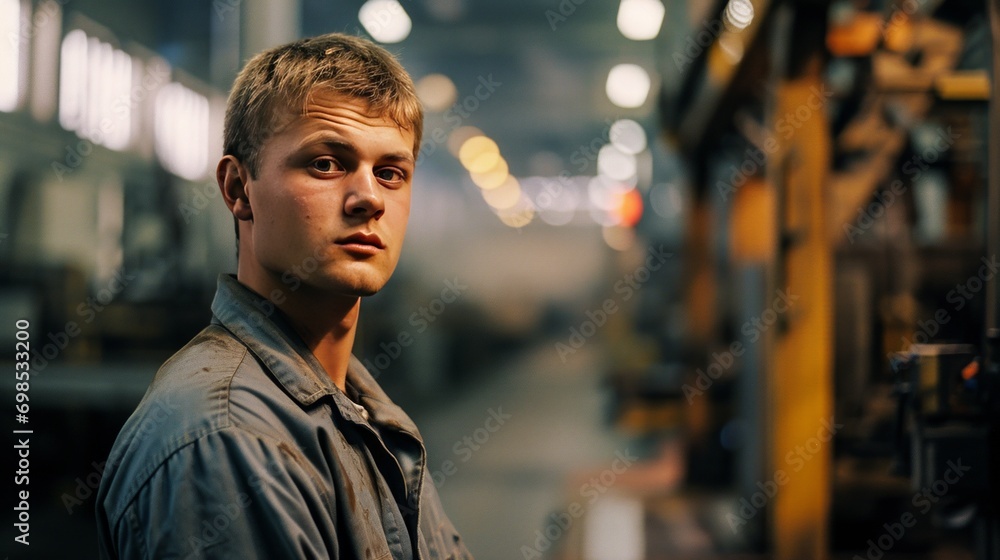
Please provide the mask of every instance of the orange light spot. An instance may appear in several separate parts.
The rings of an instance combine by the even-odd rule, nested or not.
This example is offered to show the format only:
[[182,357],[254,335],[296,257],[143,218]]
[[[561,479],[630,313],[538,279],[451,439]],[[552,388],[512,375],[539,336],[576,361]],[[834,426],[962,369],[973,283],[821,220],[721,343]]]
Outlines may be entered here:
[[621,225],[628,227],[635,227],[638,223],[643,213],[643,203],[641,193],[636,189],[631,189],[622,195],[620,201],[617,211],[619,219]]

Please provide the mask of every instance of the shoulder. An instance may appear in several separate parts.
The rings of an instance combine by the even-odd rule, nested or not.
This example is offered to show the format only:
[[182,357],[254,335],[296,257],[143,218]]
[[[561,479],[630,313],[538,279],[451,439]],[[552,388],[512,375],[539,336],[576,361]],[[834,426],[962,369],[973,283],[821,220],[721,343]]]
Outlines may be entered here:
[[213,325],[204,329],[160,367],[145,395],[121,431],[112,451],[133,451],[139,448],[147,448],[154,444],[168,454],[171,448],[226,426],[228,422],[226,413],[228,396],[233,379],[241,368],[259,369],[245,346],[223,328]]
[[[103,511],[99,511],[99,536],[103,550],[114,550],[122,557],[173,557],[189,556],[249,558],[289,556],[278,552],[266,555],[267,547],[277,544],[260,541],[264,535],[291,535],[296,528],[306,526],[312,512],[333,511],[333,497],[329,489],[318,484],[314,474],[289,445],[234,426],[229,426],[201,436],[183,445],[154,467],[128,495],[117,499],[105,498]],[[121,471],[118,477],[127,483],[134,473]],[[287,499],[300,506],[288,507]]]
[[267,387],[268,382],[266,374],[245,345],[220,326],[212,325],[202,331],[161,366],[145,395],[120,432],[106,463],[100,493],[101,505],[109,516],[117,515],[162,465],[177,453],[205,452],[208,458],[216,451],[220,454],[233,445],[233,433],[246,432],[253,441],[254,426],[234,421],[232,411],[232,394],[235,386],[240,394],[246,395],[247,391],[237,388],[243,383]]

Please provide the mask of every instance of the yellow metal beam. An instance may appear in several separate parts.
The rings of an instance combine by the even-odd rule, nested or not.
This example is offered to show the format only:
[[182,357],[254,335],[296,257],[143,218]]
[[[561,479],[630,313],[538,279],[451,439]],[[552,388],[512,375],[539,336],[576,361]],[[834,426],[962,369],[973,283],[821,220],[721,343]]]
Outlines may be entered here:
[[828,515],[830,500],[832,434],[836,429],[833,417],[832,374],[832,251],[826,231],[826,186],[831,152],[829,124],[826,115],[827,96],[818,69],[802,77],[780,83],[776,93],[772,126],[780,146],[769,163],[769,179],[776,189],[778,231],[784,241],[777,252],[769,302],[781,292],[788,298],[796,298],[793,308],[782,316],[784,326],[774,334],[767,387],[771,417],[769,421],[768,463],[778,481],[780,476],[786,480],[772,502],[769,529],[775,560],[822,560],[828,557]]

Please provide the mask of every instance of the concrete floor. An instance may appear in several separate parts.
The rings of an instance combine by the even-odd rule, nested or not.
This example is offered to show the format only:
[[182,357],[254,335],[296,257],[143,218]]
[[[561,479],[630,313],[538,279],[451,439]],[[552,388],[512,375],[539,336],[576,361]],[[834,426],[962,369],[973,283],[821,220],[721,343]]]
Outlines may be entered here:
[[[627,442],[608,428],[604,419],[605,392],[600,386],[598,350],[586,347],[564,366],[550,344],[542,344],[478,378],[486,380],[432,409],[414,413],[414,419],[425,438],[431,470],[443,473],[442,464],[449,460],[455,464],[452,475],[439,477],[439,492],[447,512],[478,560],[523,558],[522,545],[534,547],[540,531],[548,522],[550,514],[565,511],[567,500],[574,493],[568,482],[576,471],[608,468],[616,458],[615,452],[628,449]],[[486,422],[491,409],[510,416],[496,431],[485,436],[484,427],[496,427],[496,422]]]

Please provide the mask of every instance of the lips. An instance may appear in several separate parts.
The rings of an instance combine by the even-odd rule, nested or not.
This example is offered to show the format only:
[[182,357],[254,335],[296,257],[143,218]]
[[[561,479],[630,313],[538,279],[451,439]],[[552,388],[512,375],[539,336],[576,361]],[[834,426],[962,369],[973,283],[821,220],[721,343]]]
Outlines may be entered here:
[[385,249],[385,246],[381,239],[378,235],[371,233],[356,233],[336,241],[336,243],[346,249],[352,249],[357,251],[370,252]]

